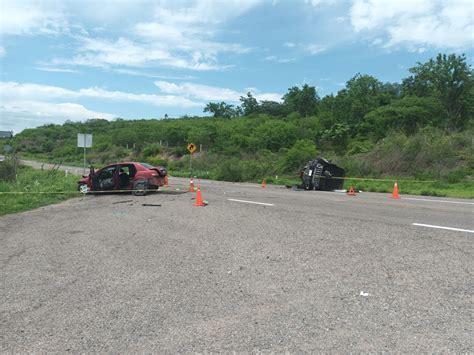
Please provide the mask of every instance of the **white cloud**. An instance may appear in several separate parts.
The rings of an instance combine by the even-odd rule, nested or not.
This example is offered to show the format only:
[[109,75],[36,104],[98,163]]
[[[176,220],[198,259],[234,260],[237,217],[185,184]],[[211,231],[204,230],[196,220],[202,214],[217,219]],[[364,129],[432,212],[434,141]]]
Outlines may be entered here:
[[390,0],[356,0],[350,10],[351,24],[356,33],[365,34],[370,38],[377,37],[376,43],[382,41],[380,37],[384,36],[383,45],[388,48],[405,47],[413,51],[422,51],[428,47],[458,49],[472,48],[474,28],[474,6],[470,0],[433,1],[429,0],[419,0],[415,1],[405,0],[394,1]]
[[[226,88],[217,87],[191,83],[187,82],[188,83],[177,84],[165,81],[155,81],[155,85],[164,93],[168,94],[181,95],[189,98],[193,100],[214,101],[218,101],[239,102],[240,96],[246,96],[246,91],[241,91],[241,92]],[[254,89],[255,90],[250,90],[257,100],[262,100],[281,101],[282,94],[272,93],[262,93]]]
[[26,128],[38,127],[42,125],[51,123],[60,124],[67,120],[71,120],[76,121],[93,118],[112,119],[118,116],[109,113],[99,112],[87,109],[82,105],[74,103],[55,103],[35,101],[28,101],[16,100],[0,104],[0,115],[2,118],[0,125],[0,129],[8,130],[12,130],[17,133]]
[[116,117],[116,115],[88,110],[82,105],[74,103],[54,103],[34,101],[26,101],[16,100],[1,106],[2,111],[11,114],[23,114],[32,115],[36,117],[44,118],[49,120],[53,118],[58,120],[59,123],[65,119],[73,119],[80,120],[92,118],[98,118],[111,119]]
[[83,98],[94,98],[106,100],[125,102],[135,102],[159,106],[176,107],[176,106],[185,108],[192,107],[203,107],[202,103],[192,101],[186,98],[172,95],[137,94],[118,91],[111,91],[96,87],[87,88],[78,90],[70,90],[59,87],[27,83],[25,84],[13,82],[0,82],[1,103],[19,100],[28,101],[28,100],[35,101],[39,100],[43,101],[62,100],[75,100]]
[[4,47],[2,46],[0,46],[0,58],[5,56],[6,55],[6,51]]
[[315,55],[323,52],[327,50],[327,47],[323,45],[317,44],[310,44],[308,45],[303,45],[304,50],[311,54],[311,55]]
[[332,5],[336,3],[338,1],[334,0],[305,0],[305,3],[308,4],[309,4],[314,7],[319,7],[325,5]]
[[[302,43],[297,43],[287,42],[282,45],[295,51],[298,51],[299,53],[304,52],[310,55],[315,55],[326,51],[328,47],[325,45],[313,43],[308,44]],[[277,57],[272,55],[265,58],[267,60],[277,62],[283,62]],[[295,61],[297,58],[290,58],[286,60],[284,59],[283,63],[286,62]]]
[[165,75],[153,74],[146,72],[135,70],[128,69],[124,69],[118,68],[120,69],[112,69],[112,71],[119,74],[123,74],[133,76],[144,77],[156,79],[171,80],[193,80],[196,78],[193,76],[189,75],[179,76]]
[[161,65],[168,67],[200,71],[226,69],[228,66],[218,65],[212,52],[194,52],[185,54],[159,42],[151,41],[152,42],[134,41],[123,37],[116,40],[112,40],[87,38],[82,38],[82,44],[79,50],[80,53],[71,59],[65,59],[57,58],[51,61],[53,65],[75,65],[107,68],[115,66],[142,67]]
[[267,61],[284,64],[296,61],[296,58],[280,58],[276,56],[272,55],[264,58],[265,61]]
[[91,110],[76,101],[87,98],[91,98],[104,101],[141,103],[161,107],[204,108],[204,103],[198,102],[182,96],[170,95],[137,94],[117,91],[111,91],[100,88],[94,87],[77,90],[71,90],[59,87],[27,83],[5,82],[0,82],[0,114],[1,118],[0,129],[12,129],[16,132],[28,127],[34,127],[48,123],[61,123],[68,119],[73,120],[84,120],[90,118],[99,118],[110,119],[121,116],[116,114]]
[[69,73],[78,73],[78,71],[77,70],[60,68],[50,67],[37,67],[34,69],[41,71],[52,72]]
[[251,9],[260,4],[263,0],[228,0],[224,1],[218,0],[192,0],[176,2],[177,1],[163,1],[155,9],[155,18],[157,22],[175,26],[182,26],[187,25],[193,27],[202,26],[201,30],[210,26],[227,22],[232,19],[240,16]]
[[186,69],[199,71],[222,70],[232,66],[219,63],[219,55],[226,52],[241,54],[251,50],[237,43],[227,43],[216,40],[228,24],[232,20],[258,5],[263,0],[253,0],[203,1],[194,0],[182,2],[164,1],[157,4],[150,3],[144,12],[152,18],[128,25],[126,29],[127,34],[117,38],[95,38],[87,36],[80,37],[76,55],[71,58],[57,58],[52,61],[53,64],[90,66],[106,68],[119,66],[136,67],[162,66],[180,69]]
[[31,2],[7,0],[0,1],[0,11],[2,14],[0,17],[0,33],[11,35],[26,35],[49,34],[55,34],[69,30],[69,25],[65,14],[58,8],[61,8],[61,3],[57,1],[39,2]]

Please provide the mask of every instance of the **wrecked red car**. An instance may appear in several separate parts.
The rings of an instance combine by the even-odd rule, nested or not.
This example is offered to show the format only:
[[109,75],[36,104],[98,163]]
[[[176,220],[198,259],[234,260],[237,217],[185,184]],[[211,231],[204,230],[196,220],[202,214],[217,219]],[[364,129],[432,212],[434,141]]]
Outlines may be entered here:
[[88,176],[84,176],[78,182],[78,190],[83,193],[87,193],[97,191],[118,191],[131,190],[134,195],[144,195],[147,190],[155,190],[164,185],[167,178],[167,172],[166,168],[159,166],[154,167],[146,163],[130,162],[123,162],[108,165],[102,169],[96,170],[92,167]]

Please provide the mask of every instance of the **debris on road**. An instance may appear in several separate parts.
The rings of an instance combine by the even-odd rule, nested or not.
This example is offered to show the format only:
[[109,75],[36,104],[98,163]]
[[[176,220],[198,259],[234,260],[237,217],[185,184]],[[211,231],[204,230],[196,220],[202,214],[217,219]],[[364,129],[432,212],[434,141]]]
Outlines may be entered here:
[[159,207],[163,206],[160,204],[156,204],[145,203],[141,204],[141,206],[154,207]]
[[360,296],[367,297],[369,296],[369,293],[363,292],[365,291],[360,291]]
[[116,211],[112,213],[115,217],[122,217],[128,214],[125,212],[120,211]]
[[113,202],[113,204],[119,204],[124,203],[133,202],[133,200],[124,200],[126,201],[121,201]]

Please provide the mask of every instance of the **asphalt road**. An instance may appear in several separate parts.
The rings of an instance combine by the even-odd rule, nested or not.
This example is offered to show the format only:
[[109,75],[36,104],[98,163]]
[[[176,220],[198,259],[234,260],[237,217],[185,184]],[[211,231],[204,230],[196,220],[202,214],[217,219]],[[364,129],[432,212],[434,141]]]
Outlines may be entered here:
[[[337,352],[380,351],[473,353],[472,303],[473,299],[473,201],[403,196],[401,200],[392,200],[388,194],[361,193],[354,197],[336,193],[294,191],[272,186],[263,189],[257,185],[202,181],[202,193],[209,206],[193,207],[195,194],[175,190],[185,188],[186,180],[171,178],[169,190],[137,198],[128,194],[86,196],[27,212],[0,217],[0,263],[1,267],[0,352],[127,352],[131,351],[180,352],[274,351],[305,352],[318,351]],[[436,229],[436,225],[460,230]]]
[[20,159],[21,164],[32,167],[36,169],[49,170],[54,168],[62,171],[66,171],[69,173],[80,176],[80,175],[85,174],[87,175],[89,172],[88,167],[84,172],[84,168],[69,166],[62,165],[57,165],[49,163],[42,163],[40,162],[21,159],[21,161]]

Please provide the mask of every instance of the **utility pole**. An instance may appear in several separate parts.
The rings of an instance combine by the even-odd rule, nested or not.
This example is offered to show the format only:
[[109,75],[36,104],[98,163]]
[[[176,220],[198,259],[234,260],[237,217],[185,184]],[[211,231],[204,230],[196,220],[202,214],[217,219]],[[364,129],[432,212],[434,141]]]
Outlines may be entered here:
[[83,134],[84,141],[83,146],[84,151],[83,164],[84,166],[83,175],[86,175],[86,134]]

